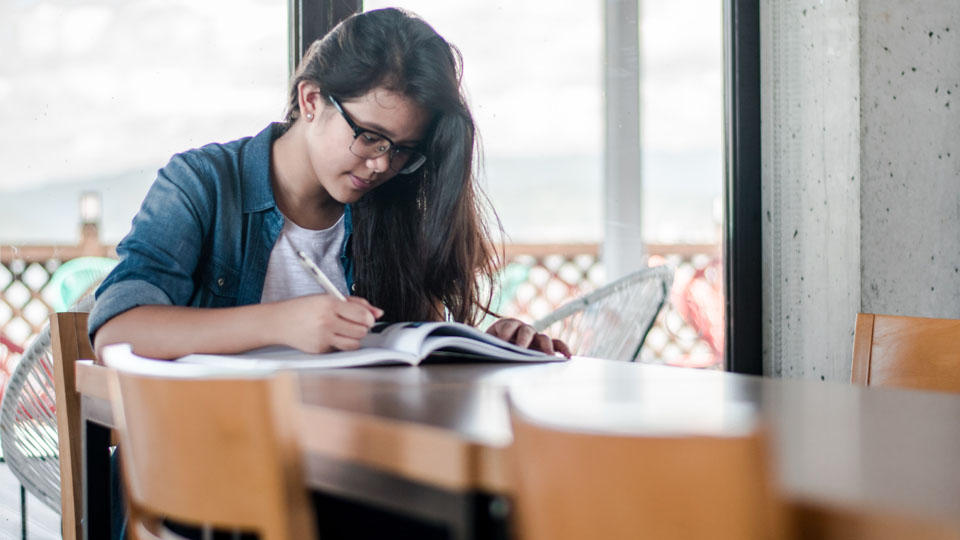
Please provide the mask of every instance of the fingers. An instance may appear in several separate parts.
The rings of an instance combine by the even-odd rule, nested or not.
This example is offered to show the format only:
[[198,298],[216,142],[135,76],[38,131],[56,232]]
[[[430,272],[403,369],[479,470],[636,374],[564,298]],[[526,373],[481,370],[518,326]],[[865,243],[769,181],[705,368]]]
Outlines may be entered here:
[[283,328],[284,334],[282,339],[283,343],[307,352],[329,352],[333,350],[354,350],[359,348],[361,341],[367,334],[378,318],[384,314],[383,310],[373,306],[363,298],[349,297],[345,302],[327,294],[318,294],[300,297],[284,301],[282,312],[288,319]]
[[522,324],[516,331],[511,341],[519,347],[528,348],[536,348],[531,346],[535,339],[538,335],[535,329],[531,325]]
[[359,338],[352,338],[335,334],[329,339],[329,345],[336,350],[346,351],[359,349],[361,341]]
[[524,348],[528,347],[537,335],[536,331],[532,326],[528,325],[517,319],[508,318],[496,321],[487,331],[489,333],[499,338]]
[[376,319],[383,315],[383,310],[375,307],[370,304],[364,299],[356,297],[349,297],[346,302],[338,302],[334,304],[333,308],[337,316],[347,321],[365,326],[368,330],[376,321]]
[[487,332],[499,338],[522,347],[540,351],[549,354],[559,353],[568,358],[572,356],[571,352],[566,344],[562,340],[553,339],[542,333],[538,333],[533,327],[516,319],[509,318],[496,321],[487,331]]
[[531,349],[538,350],[547,354],[554,354],[553,340],[545,334],[537,333],[530,346],[528,347]]
[[552,343],[554,351],[559,353],[567,358],[571,358],[572,353],[567,345],[562,341],[558,339],[553,339]]
[[376,320],[383,316],[384,312],[383,310],[370,304],[367,300],[361,297],[351,296],[347,298],[347,302],[361,306],[368,310],[374,317]]
[[358,341],[367,335],[372,324],[371,325],[361,324],[344,319],[340,319],[335,324],[331,325],[330,330],[332,335],[356,340]]
[[494,336],[509,342],[513,342],[513,338],[518,328],[524,325],[522,321],[510,318],[496,320],[493,325],[488,328],[487,332]]
[[330,326],[331,333],[330,342],[337,350],[354,350],[359,348],[360,342],[367,334],[377,319],[384,314],[382,309],[374,307],[365,299],[358,297],[349,297],[346,302],[336,302],[334,309],[335,313],[340,322]]

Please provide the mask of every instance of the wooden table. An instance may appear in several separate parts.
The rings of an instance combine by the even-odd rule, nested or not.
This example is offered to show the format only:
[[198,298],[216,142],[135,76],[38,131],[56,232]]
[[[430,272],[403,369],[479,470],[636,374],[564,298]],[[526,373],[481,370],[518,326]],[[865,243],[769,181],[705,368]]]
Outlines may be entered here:
[[[454,538],[506,538],[511,476],[505,454],[511,437],[504,395],[506,391],[535,416],[574,425],[628,430],[634,422],[653,418],[683,430],[721,427],[733,414],[752,413],[770,429],[777,480],[796,511],[802,537],[894,537],[909,532],[912,537],[960,538],[960,396],[929,392],[864,388],[816,381],[769,379],[732,374],[584,359],[558,364],[471,364],[301,372],[302,442],[307,456],[308,484],[315,490],[440,525]],[[106,517],[99,501],[103,500],[106,432],[103,427],[111,425],[103,367],[85,365],[78,367],[77,386],[82,395],[86,447],[85,505],[90,531],[100,531]]]

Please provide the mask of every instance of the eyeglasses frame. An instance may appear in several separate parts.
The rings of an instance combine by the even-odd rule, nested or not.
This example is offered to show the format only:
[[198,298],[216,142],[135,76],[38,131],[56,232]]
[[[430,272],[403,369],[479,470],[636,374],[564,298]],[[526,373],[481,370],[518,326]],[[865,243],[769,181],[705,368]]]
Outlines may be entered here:
[[[344,109],[337,99],[331,95],[327,95],[328,99],[345,120],[354,133],[354,143],[364,133],[369,133],[386,141],[389,145],[387,149],[380,153],[373,156],[362,156],[357,154],[352,149],[352,142],[350,148],[352,154],[365,159],[373,159],[389,153],[390,154],[388,162],[391,169],[397,174],[409,174],[414,172],[421,167],[426,160],[426,155],[412,147],[400,145],[395,143],[388,137],[380,132],[360,127],[350,116]],[[409,153],[409,160],[402,169],[393,169],[392,164],[394,158],[401,151],[405,151]]]

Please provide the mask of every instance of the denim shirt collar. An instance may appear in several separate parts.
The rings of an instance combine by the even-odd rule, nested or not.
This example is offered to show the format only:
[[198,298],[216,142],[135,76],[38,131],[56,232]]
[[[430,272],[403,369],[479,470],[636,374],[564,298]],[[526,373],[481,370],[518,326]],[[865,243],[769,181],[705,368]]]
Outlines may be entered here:
[[[280,123],[271,123],[244,146],[241,157],[242,210],[245,214],[270,211],[274,218],[267,220],[272,247],[282,228],[282,219],[273,194],[271,180],[271,158],[272,144],[284,131],[284,125]],[[340,250],[340,261],[344,269],[348,290],[354,291],[354,264],[350,254],[350,249],[353,230],[351,205],[347,204],[344,209],[344,219],[345,235]]]
[[270,180],[271,164],[271,151],[273,141],[283,133],[283,123],[271,123],[245,145],[242,151],[241,162],[242,212],[249,213],[262,211],[277,207],[275,201]]

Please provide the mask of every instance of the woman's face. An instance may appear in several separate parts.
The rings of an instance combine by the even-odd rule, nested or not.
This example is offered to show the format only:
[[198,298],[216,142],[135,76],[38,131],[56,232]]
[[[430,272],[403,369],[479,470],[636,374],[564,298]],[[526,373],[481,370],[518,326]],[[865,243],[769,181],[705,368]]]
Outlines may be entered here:
[[344,115],[311,83],[301,83],[301,116],[297,121],[306,123],[304,133],[309,164],[317,180],[334,199],[342,203],[352,203],[371,190],[394,177],[396,172],[390,164],[390,152],[375,158],[359,157],[350,150],[355,138],[355,132],[344,116],[349,117],[358,128],[383,135],[395,144],[408,147],[417,147],[425,133],[429,119],[428,113],[405,96],[383,88],[377,88],[355,99],[340,102]]

